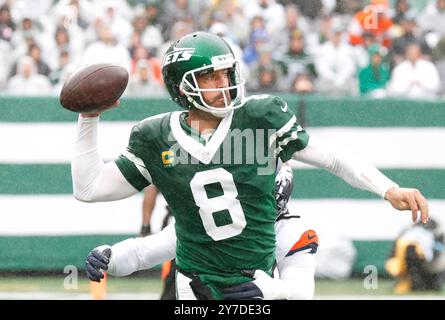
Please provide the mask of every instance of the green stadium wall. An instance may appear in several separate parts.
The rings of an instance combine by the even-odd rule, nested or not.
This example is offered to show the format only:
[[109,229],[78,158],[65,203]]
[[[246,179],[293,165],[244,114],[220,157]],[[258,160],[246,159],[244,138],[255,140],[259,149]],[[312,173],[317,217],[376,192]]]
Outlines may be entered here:
[[[72,185],[69,162],[70,155],[64,148],[72,145],[77,115],[62,108],[57,98],[0,97],[0,170],[0,271],[58,271],[70,264],[82,268],[85,255],[97,245],[117,242],[137,234],[140,223],[142,194],[127,202],[108,204],[82,204],[72,199]],[[402,186],[416,186],[430,199],[431,214],[444,223],[445,200],[445,103],[441,101],[421,101],[386,99],[378,100],[355,98],[300,97],[302,96],[283,96],[310,132],[331,137],[349,147],[367,150],[366,145],[375,150],[376,155],[368,151],[376,165],[387,175]],[[341,180],[322,170],[296,165],[295,175],[296,187],[293,194],[292,209],[310,216],[319,227],[320,233],[352,240],[357,251],[354,273],[362,273],[365,266],[374,264],[381,273],[395,235],[410,223],[410,214],[398,214],[378,197],[367,192],[354,189]],[[139,99],[123,98],[120,107],[103,115],[101,126],[109,129],[100,138],[104,143],[128,132],[134,123],[149,116],[179,109],[168,99]],[[109,159],[118,154],[111,145],[107,150]],[[401,144],[395,152],[392,147]],[[120,144],[125,145],[125,138]]]

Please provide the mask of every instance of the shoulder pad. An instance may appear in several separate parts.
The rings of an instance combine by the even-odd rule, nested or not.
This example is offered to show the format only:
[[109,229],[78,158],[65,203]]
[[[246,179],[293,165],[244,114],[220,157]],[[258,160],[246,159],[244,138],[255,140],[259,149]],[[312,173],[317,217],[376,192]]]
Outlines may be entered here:
[[281,111],[286,112],[287,110],[287,103],[281,98],[277,96],[265,95],[254,95],[246,98],[245,107],[248,115],[253,118],[261,118],[265,117],[268,113],[272,112],[278,108],[281,108]]
[[144,140],[150,140],[160,136],[164,127],[168,123],[171,113],[172,112],[160,114],[153,116],[149,117],[141,121],[134,126],[132,130],[132,134],[137,132]]

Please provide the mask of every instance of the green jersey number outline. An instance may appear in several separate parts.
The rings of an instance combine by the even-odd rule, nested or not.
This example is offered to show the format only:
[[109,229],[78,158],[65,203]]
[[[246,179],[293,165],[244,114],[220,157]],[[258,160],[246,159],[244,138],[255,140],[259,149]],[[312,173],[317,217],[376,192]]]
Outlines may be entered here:
[[[203,223],[204,228],[207,233],[213,240],[217,241],[233,237],[240,234],[246,226],[246,219],[240,202],[237,198],[238,192],[231,173],[222,168],[218,168],[205,171],[197,172],[190,182],[191,190],[196,204],[199,208],[199,214]],[[217,226],[214,219],[213,214],[227,209],[231,217],[232,223],[221,226]],[[208,198],[206,191],[204,187],[218,182],[225,194],[212,198]]]

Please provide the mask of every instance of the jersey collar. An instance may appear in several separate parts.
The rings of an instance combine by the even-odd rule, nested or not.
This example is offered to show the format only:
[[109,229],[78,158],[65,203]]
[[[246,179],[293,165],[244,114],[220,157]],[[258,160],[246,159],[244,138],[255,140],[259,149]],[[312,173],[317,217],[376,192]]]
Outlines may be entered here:
[[191,136],[199,141],[201,144],[206,145],[209,139],[205,139],[199,132],[191,127],[187,122],[186,117],[188,116],[188,112],[182,112],[180,116],[180,121],[179,119],[182,129],[190,136]]
[[206,145],[204,145],[186,133],[182,127],[180,119],[183,111],[177,111],[172,113],[170,120],[170,126],[174,137],[182,148],[188,152],[192,156],[204,164],[209,164],[228,133],[232,122],[233,115],[233,111],[229,112],[227,116],[223,118],[219,125]]

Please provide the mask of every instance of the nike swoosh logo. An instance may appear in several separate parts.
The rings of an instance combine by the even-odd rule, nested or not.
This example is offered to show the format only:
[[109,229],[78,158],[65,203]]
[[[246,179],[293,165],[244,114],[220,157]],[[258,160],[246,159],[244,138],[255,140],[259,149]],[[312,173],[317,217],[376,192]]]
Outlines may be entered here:
[[288,106],[286,102],[285,106],[280,107],[283,112],[286,112],[288,108]]
[[308,240],[311,240],[317,236],[315,235],[309,235],[307,236]]

